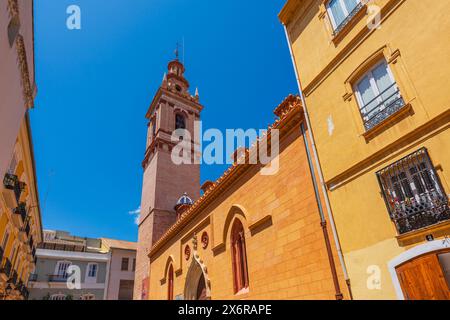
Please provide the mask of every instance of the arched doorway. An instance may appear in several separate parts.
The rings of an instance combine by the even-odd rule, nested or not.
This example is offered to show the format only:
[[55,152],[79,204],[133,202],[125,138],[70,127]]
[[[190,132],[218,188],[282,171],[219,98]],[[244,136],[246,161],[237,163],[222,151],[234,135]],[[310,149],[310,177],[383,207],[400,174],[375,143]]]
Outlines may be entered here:
[[449,267],[448,265],[450,261],[450,251],[440,251],[426,254],[415,258],[397,267],[396,271],[406,300],[450,300],[450,290],[448,274],[446,278],[446,272]]
[[208,300],[206,288],[206,284],[205,279],[203,273],[199,281],[197,291],[196,300]]
[[399,299],[412,300],[450,300],[450,238],[443,240],[438,240],[419,245],[411,249],[404,252],[389,262],[388,266],[392,277],[395,290]]
[[209,300],[211,299],[209,282],[207,280],[206,274],[203,267],[198,260],[198,258],[194,255],[186,277],[186,281],[184,293],[184,300]]

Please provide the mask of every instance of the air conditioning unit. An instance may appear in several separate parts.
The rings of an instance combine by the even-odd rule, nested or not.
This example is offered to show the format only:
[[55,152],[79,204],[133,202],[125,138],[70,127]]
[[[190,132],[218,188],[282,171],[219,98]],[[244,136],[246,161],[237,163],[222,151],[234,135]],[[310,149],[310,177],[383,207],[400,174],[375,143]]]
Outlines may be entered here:
[[14,191],[14,190],[4,188],[2,191],[2,194],[5,202],[8,208],[13,209],[17,207],[18,207],[18,205]]

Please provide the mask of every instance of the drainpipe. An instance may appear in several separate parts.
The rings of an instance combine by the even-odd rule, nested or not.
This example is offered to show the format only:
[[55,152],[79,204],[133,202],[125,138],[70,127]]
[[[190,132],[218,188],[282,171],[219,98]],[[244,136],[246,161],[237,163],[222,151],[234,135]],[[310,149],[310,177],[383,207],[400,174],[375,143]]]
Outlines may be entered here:
[[111,279],[110,280],[111,274],[111,269],[112,251],[110,248],[110,250],[107,254],[108,258],[106,267],[105,286],[104,291],[103,300],[108,300],[108,296],[110,283]]
[[[283,25],[290,54],[295,74],[300,96],[302,102],[305,120],[307,125],[312,149],[316,167],[326,206],[336,248],[350,297],[351,300],[353,300],[352,292],[350,282],[338,236],[325,183],[322,170],[320,164],[313,134],[311,128],[310,120],[305,99],[303,93],[300,79],[298,74],[296,61],[293,52],[290,37],[286,26],[283,22]],[[302,122],[301,129],[305,142],[306,150],[317,201],[318,206],[321,219],[321,223],[327,247],[328,254],[336,291],[336,299],[342,299],[342,293],[340,292],[339,283],[336,283],[337,278],[337,274],[331,249],[331,245],[328,237],[326,220],[324,215],[319,193],[315,174],[314,173],[314,165],[311,158],[311,154],[309,148],[309,144],[306,136],[305,129]]]

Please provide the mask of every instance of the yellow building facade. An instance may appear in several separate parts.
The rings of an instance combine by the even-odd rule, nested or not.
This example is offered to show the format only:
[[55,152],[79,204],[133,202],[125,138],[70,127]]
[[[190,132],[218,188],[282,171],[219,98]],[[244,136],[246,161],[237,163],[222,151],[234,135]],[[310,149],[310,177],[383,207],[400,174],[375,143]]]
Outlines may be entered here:
[[33,150],[30,132],[29,118],[27,113],[22,122],[11,159],[9,169],[4,178],[1,186],[0,213],[0,255],[1,259],[0,272],[0,296],[6,300],[19,300],[28,299],[28,291],[27,287],[29,275],[34,271],[36,262],[36,247],[42,240],[42,222],[40,214]]
[[448,203],[450,188],[450,95],[446,87],[450,80],[449,64],[450,46],[448,39],[450,2],[446,1],[392,0],[379,0],[364,2],[357,0],[295,0],[287,2],[280,15],[280,21],[285,25],[306,107],[308,111],[327,190],[355,299],[450,299],[450,213]]

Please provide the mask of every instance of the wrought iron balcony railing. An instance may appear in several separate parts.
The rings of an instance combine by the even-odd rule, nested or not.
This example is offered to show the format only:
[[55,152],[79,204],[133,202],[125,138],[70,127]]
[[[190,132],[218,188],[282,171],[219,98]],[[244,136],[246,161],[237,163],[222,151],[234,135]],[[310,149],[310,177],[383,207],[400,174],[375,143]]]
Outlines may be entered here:
[[49,275],[48,277],[48,281],[51,282],[66,282],[68,278],[68,275]]
[[25,299],[23,300],[28,300],[29,296],[29,291],[28,289],[24,284],[21,288],[20,292],[22,296]]
[[19,281],[17,285],[15,290],[22,296],[24,300],[28,300],[29,294],[29,292],[27,288],[23,282],[21,281]]
[[341,32],[357,14],[364,6],[363,2],[361,0],[356,6],[349,14],[335,29],[333,33],[333,36],[335,36]]
[[22,281],[20,280],[19,279],[16,285],[16,289],[15,287],[16,291],[18,291],[20,294],[23,289],[24,285]]
[[11,275],[12,265],[9,259],[5,257],[2,260],[0,267],[0,273],[2,273],[6,275],[8,279]]
[[[373,128],[377,125],[382,122],[401,109],[405,106],[405,104],[396,83],[394,83],[391,85],[380,94],[364,105],[361,109],[361,114],[364,124],[365,128],[367,131]],[[385,96],[391,89],[394,89],[393,93],[389,94],[386,98]],[[378,103],[371,109],[367,110],[374,102]]]
[[427,150],[423,148],[381,171],[377,174],[379,179],[390,215],[396,226],[399,234],[402,234],[427,227],[450,219],[450,212],[449,201],[445,193],[429,157]]
[[4,186],[6,189],[13,190],[17,201],[19,204],[21,195],[22,192],[25,187],[25,183],[19,181],[18,177],[16,175],[10,174],[9,173],[5,175],[3,182]]
[[13,213],[19,215],[20,215],[21,219],[22,219],[22,223],[25,223],[27,215],[26,204],[27,203],[20,203],[17,208],[14,209]]

